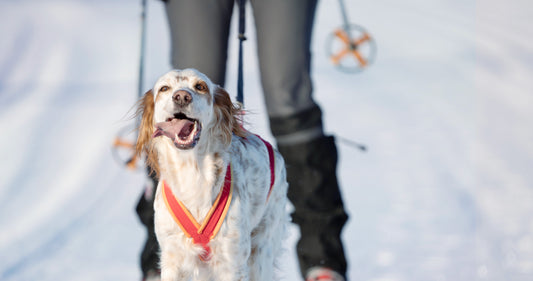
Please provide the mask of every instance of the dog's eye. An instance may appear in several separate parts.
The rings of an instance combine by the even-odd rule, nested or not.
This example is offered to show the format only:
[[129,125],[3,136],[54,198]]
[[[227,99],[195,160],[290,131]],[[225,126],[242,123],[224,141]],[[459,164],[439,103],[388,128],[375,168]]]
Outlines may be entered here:
[[195,85],[195,89],[202,92],[207,90],[207,86],[206,86],[205,82],[200,82]]
[[169,87],[167,86],[162,86],[159,90],[159,92],[164,92],[169,90]]

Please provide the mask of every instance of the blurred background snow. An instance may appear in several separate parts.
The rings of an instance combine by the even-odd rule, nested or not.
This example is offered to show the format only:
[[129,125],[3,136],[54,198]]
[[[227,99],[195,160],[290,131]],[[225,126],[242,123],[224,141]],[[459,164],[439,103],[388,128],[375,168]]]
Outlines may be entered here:
[[[351,21],[365,27],[377,41],[378,53],[375,64],[360,74],[346,74],[335,69],[328,61],[325,45],[329,34],[342,23],[337,0],[322,0],[319,4],[313,40],[315,97],[324,108],[326,130],[330,133],[366,144],[370,150],[364,154],[339,141],[339,174],[345,202],[351,216],[343,234],[348,254],[350,280],[384,281],[533,280],[533,78],[533,2],[525,0],[496,1],[450,0],[365,1],[347,0],[346,5]],[[111,144],[117,132],[133,123],[129,117],[137,96],[141,1],[104,0],[5,0],[0,3],[0,230],[0,280],[140,280],[138,261],[145,233],[133,210],[146,181],[143,171],[131,172],[115,161],[111,153]],[[169,42],[163,4],[159,1],[150,0],[148,8],[148,30],[144,89],[149,89],[156,78],[169,69]],[[250,129],[272,140],[263,106],[255,53],[253,20],[249,12],[245,56],[245,95]],[[235,94],[237,41],[234,31],[231,36],[226,88]],[[293,228],[283,274],[284,280],[299,280],[292,247],[298,233]]]

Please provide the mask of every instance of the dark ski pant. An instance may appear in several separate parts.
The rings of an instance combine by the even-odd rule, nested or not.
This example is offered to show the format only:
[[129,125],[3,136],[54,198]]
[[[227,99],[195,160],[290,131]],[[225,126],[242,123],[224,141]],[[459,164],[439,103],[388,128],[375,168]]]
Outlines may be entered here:
[[[347,218],[336,177],[337,151],[333,137],[325,136],[322,127],[322,112],[312,97],[312,84],[310,76],[311,55],[310,48],[312,30],[317,0],[249,0],[252,6],[256,30],[259,65],[265,103],[269,116],[270,126],[279,150],[284,157],[288,173],[289,191],[288,195],[295,208],[292,221],[300,227],[301,235],[297,248],[300,267],[303,275],[312,266],[326,266],[345,276],[347,266],[340,235]],[[229,28],[235,0],[167,0],[166,4],[172,47],[172,66],[180,69],[192,67],[206,74],[215,83],[224,85]],[[157,244],[152,230],[148,230],[149,238],[142,255],[143,271],[157,266]],[[153,205],[142,197],[137,209],[142,222],[149,228],[153,228]]]

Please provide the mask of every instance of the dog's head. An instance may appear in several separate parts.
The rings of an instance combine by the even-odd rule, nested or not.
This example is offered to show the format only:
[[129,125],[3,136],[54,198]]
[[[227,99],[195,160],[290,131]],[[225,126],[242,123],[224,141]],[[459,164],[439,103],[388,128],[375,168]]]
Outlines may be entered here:
[[239,120],[240,108],[232,103],[231,99],[225,90],[212,82],[205,75],[194,69],[187,69],[183,70],[173,70],[160,77],[152,90],[148,91],[139,103],[138,114],[143,114],[136,147],[137,154],[147,151],[149,164],[155,164],[150,159],[155,152],[151,144],[154,138],[165,138],[173,143],[178,150],[191,150],[203,143],[206,147],[211,141],[225,146],[229,145],[233,134],[244,136],[245,132],[242,128]]

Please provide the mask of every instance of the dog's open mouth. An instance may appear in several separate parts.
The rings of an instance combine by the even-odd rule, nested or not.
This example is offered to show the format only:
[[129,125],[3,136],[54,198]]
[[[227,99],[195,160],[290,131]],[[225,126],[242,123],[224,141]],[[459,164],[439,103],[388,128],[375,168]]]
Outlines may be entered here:
[[184,113],[179,113],[168,119],[166,122],[160,122],[155,125],[156,129],[152,136],[152,138],[160,136],[165,136],[173,140],[176,147],[180,149],[190,149],[194,147],[197,143],[199,139],[201,130],[201,125],[198,120],[187,117]]

